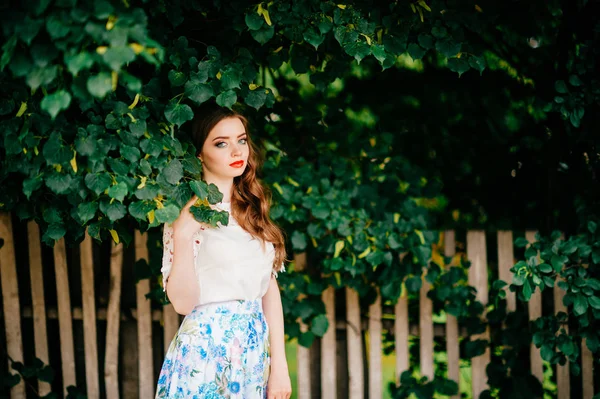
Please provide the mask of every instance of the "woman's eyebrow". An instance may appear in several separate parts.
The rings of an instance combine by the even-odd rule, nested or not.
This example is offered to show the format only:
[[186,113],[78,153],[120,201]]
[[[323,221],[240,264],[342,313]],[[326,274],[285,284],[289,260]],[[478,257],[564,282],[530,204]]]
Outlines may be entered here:
[[[229,136],[219,136],[217,137],[216,137],[212,140],[214,141],[218,139],[229,139]],[[238,137],[239,138],[247,134],[246,132],[239,134]]]

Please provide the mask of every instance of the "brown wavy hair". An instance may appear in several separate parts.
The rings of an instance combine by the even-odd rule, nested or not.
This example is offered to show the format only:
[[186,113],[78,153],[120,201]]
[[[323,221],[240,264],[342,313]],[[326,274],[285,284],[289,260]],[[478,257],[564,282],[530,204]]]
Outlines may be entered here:
[[197,152],[195,157],[198,157],[211,130],[222,120],[229,118],[238,118],[244,126],[247,136],[247,142],[249,146],[249,154],[246,168],[242,175],[234,178],[231,202],[232,215],[243,229],[254,237],[266,242],[270,242],[274,245],[275,255],[273,267],[274,271],[280,271],[286,259],[285,241],[283,232],[269,217],[271,197],[271,191],[257,178],[257,172],[261,164],[260,154],[249,133],[249,124],[247,118],[235,111],[210,102],[202,105],[194,112],[194,119],[192,123],[192,140]]

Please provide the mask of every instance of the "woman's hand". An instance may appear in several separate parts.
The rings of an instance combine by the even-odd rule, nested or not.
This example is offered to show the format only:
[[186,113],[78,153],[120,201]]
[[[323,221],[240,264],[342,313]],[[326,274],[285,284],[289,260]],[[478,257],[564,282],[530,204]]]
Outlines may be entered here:
[[173,230],[174,235],[185,238],[191,239],[196,232],[202,229],[202,224],[196,221],[194,217],[190,211],[191,206],[196,202],[198,198],[195,194],[182,209],[179,216],[172,224]]
[[267,394],[267,399],[289,399],[291,395],[292,390],[291,386],[291,382],[288,371],[287,367],[282,367],[272,366],[271,371],[268,382]]

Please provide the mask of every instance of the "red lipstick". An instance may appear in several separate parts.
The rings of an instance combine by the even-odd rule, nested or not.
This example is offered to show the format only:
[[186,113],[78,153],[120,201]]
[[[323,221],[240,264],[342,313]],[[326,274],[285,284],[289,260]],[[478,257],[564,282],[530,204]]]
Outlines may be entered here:
[[244,161],[242,160],[238,161],[237,161],[230,164],[231,167],[238,168],[242,167],[244,165]]

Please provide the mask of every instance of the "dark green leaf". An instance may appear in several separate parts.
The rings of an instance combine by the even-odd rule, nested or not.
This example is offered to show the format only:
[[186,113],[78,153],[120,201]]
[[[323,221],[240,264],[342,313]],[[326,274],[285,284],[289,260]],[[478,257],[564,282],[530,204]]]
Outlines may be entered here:
[[421,33],[418,37],[418,41],[420,46],[425,49],[428,50],[433,48],[434,46],[434,41],[433,37],[427,34],[423,33]]
[[163,169],[160,174],[171,184],[177,184],[183,177],[183,167],[180,161],[176,159],[174,159],[166,165]]
[[408,47],[408,53],[413,60],[417,60],[422,58],[425,54],[426,50],[421,47],[417,44],[415,43],[411,43]]
[[71,102],[71,97],[70,93],[63,90],[60,90],[52,94],[45,96],[42,100],[40,104],[41,108],[49,113],[52,119],[56,117],[61,110],[67,110]]
[[69,191],[72,181],[71,175],[64,173],[52,172],[47,178],[46,176],[45,183],[47,187],[52,191],[57,194],[63,194]]
[[80,52],[75,54],[71,55],[64,54],[64,60],[68,70],[73,76],[77,76],[81,70],[88,69],[94,64],[94,60],[90,54],[86,52]]
[[197,104],[201,104],[209,99],[214,96],[214,91],[211,85],[203,83],[199,80],[192,78],[185,85],[184,89],[185,95]]
[[84,179],[85,185],[97,195],[99,195],[103,192],[110,187],[112,180],[110,176],[106,173],[91,173],[86,175]]
[[253,11],[251,11],[245,15],[245,21],[246,25],[251,31],[255,31],[260,29],[263,26],[264,22],[264,18],[260,15]]
[[453,39],[448,38],[446,39],[438,40],[436,43],[436,50],[440,53],[448,58],[456,56],[460,52],[461,48],[461,43],[453,40]]
[[179,103],[172,100],[167,106],[164,113],[168,121],[173,124],[180,126],[187,121],[192,120],[194,115],[192,109],[188,105]]
[[97,75],[91,77],[87,81],[87,88],[90,94],[96,97],[100,98],[104,98],[112,89],[112,79],[110,73],[102,72]]
[[305,234],[297,230],[296,230],[292,233],[291,240],[293,249],[297,252],[301,252],[305,250],[307,245],[307,241],[306,236]]
[[314,333],[316,336],[321,337],[325,334],[329,326],[329,323],[326,315],[321,314],[317,316],[312,320],[311,325],[311,329],[310,331]]
[[216,100],[217,104],[223,107],[231,108],[236,102],[237,100],[237,95],[235,91],[233,90],[229,90],[219,94],[216,98]]
[[448,59],[448,67],[451,71],[456,72],[457,72],[459,76],[470,69],[469,63],[462,58],[452,58]]
[[186,77],[185,73],[178,71],[174,70],[170,70],[168,74],[168,78],[170,82],[173,87],[177,87],[183,85],[186,81]]
[[123,218],[127,213],[127,208],[120,202],[112,200],[113,201],[107,201],[105,200],[100,202],[100,206],[99,207],[102,212],[107,215],[110,221],[113,222]]
[[569,78],[569,82],[572,86],[576,86],[577,87],[582,85],[583,84],[579,77],[576,75],[570,75]]
[[121,202],[123,201],[128,192],[128,188],[126,184],[123,182],[121,182],[115,185],[114,185],[109,188],[108,193],[109,197],[113,198]]
[[249,90],[245,98],[245,103],[251,106],[257,110],[263,106],[267,96],[265,89],[260,87],[254,90]]
[[325,36],[323,35],[313,27],[308,27],[304,32],[303,37],[306,42],[310,44],[316,49],[318,49],[319,45],[323,43]]
[[95,202],[90,202],[86,203],[82,203],[78,205],[77,210],[77,215],[79,218],[82,225],[87,224],[88,221],[94,218],[95,214],[98,209],[98,204]]
[[262,45],[263,45],[271,39],[274,35],[274,27],[272,26],[264,25],[264,26],[257,30],[252,30],[251,33],[252,37],[258,42]]
[[171,204],[159,209],[155,210],[155,216],[158,223],[170,223],[174,221],[179,216],[180,210],[176,205]]
[[555,82],[555,89],[558,93],[565,94],[568,92],[567,86],[563,80],[559,80]]
[[119,71],[123,65],[128,63],[134,60],[136,56],[134,51],[130,47],[126,46],[120,46],[118,47],[109,47],[107,51],[102,55],[104,61],[111,69],[115,71]]

